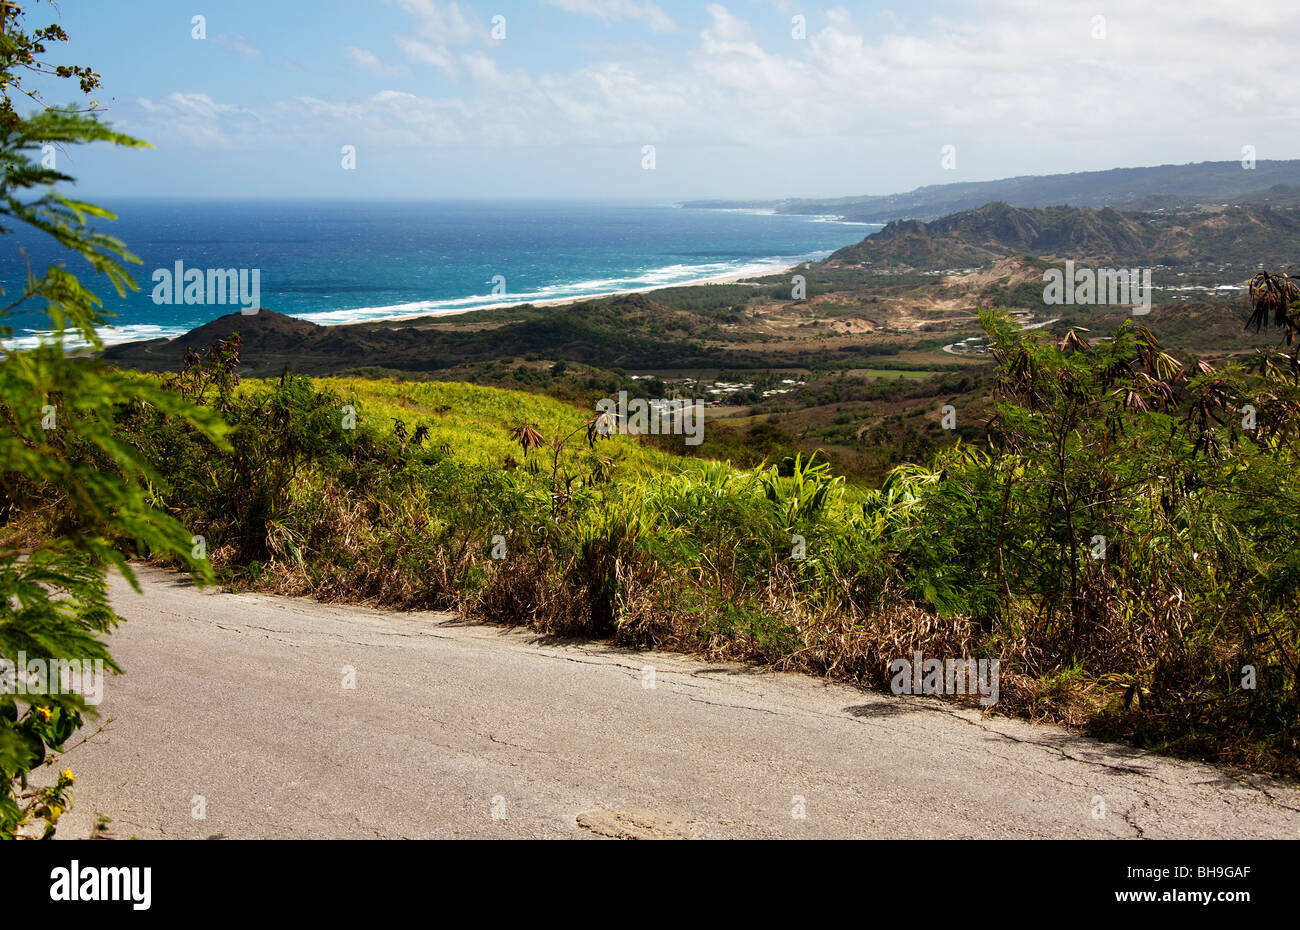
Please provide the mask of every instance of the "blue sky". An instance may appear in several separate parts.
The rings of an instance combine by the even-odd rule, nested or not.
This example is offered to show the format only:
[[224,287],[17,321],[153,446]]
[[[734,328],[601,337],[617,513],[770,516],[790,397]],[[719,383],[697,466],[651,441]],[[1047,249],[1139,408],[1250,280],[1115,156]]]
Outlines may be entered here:
[[[70,168],[89,194],[246,197],[565,197],[672,200],[688,197],[834,196],[907,190],[920,185],[1135,165],[1235,159],[1251,144],[1260,158],[1300,158],[1300,87],[1285,38],[1300,28],[1300,7],[1291,0],[1127,0],[953,0],[902,4],[737,0],[713,3],[664,0],[213,0],[65,0],[27,4],[31,21],[59,20],[73,40],[55,59],[91,64],[103,77],[108,120],[157,146],[152,152],[76,151]],[[344,170],[342,147],[355,146],[356,168]],[[492,36],[494,16],[504,16],[505,38]],[[194,38],[194,15],[204,16],[205,38]],[[654,145],[654,170],[643,168],[646,145]]]

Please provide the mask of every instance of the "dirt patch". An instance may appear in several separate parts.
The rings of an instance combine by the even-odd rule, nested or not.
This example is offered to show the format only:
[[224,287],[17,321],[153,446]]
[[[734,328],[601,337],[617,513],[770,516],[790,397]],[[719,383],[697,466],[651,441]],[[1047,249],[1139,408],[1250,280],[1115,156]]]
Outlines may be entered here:
[[577,825],[604,837],[629,840],[650,839],[695,839],[694,828],[689,822],[645,810],[612,810],[598,809],[578,814]]

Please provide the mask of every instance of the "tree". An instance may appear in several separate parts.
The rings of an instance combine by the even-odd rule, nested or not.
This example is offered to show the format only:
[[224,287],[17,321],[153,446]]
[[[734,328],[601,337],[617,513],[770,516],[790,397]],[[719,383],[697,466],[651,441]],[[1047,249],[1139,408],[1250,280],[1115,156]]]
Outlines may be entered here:
[[[50,337],[34,348],[21,350],[0,344],[0,640],[0,838],[49,837],[70,801],[73,774],[66,769],[52,786],[31,790],[27,774],[59,753],[93,710],[85,701],[86,688],[65,691],[60,669],[121,671],[100,638],[120,621],[108,602],[108,571],[114,567],[139,591],[127,555],[175,556],[204,580],[212,574],[188,530],[152,504],[162,480],[137,451],[114,435],[115,415],[121,408],[148,405],[221,443],[224,429],[216,416],[149,381],[109,369],[96,360],[72,359],[65,353],[67,337],[101,349],[96,328],[108,321],[99,298],[61,263],[37,275],[29,269],[25,289],[0,309],[0,341],[13,335],[2,319],[21,306],[34,303],[47,314]],[[0,236],[16,232],[49,236],[109,281],[120,295],[136,285],[124,266],[137,260],[120,241],[91,227],[90,222],[116,218],[103,208],[61,195],[54,187],[74,180],[40,157],[44,146],[66,147],[99,141],[138,149],[146,144],[109,129],[93,99],[87,107],[49,105],[23,82],[36,74],[77,80],[83,94],[93,93],[101,79],[88,67],[50,64],[45,58],[49,46],[69,38],[57,24],[25,32],[24,11],[2,5],[0,19]],[[31,539],[37,523],[46,531]]]

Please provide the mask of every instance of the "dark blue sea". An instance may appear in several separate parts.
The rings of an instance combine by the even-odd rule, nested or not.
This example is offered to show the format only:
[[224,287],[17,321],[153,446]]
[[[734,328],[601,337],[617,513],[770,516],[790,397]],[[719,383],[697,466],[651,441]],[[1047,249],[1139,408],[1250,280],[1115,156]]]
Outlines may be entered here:
[[[105,279],[95,279],[86,262],[22,228],[0,239],[0,281],[10,302],[21,290],[27,268],[20,250],[25,247],[35,272],[59,261],[80,275],[116,316],[102,335],[106,343],[175,336],[239,308],[234,293],[219,305],[205,285],[202,302],[157,303],[158,291],[185,299],[182,292],[154,273],[192,270],[224,269],[259,272],[260,306],[327,325],[387,317],[441,314],[488,306],[577,297],[687,283],[738,273],[759,273],[827,254],[879,228],[828,217],[788,216],[764,212],[687,209],[668,204],[546,202],[252,201],[108,200],[101,203],[118,214],[117,222],[97,222],[96,228],[120,238],[143,262],[130,268],[140,288],[121,300]],[[48,326],[44,313],[11,312],[9,345],[31,345]]]

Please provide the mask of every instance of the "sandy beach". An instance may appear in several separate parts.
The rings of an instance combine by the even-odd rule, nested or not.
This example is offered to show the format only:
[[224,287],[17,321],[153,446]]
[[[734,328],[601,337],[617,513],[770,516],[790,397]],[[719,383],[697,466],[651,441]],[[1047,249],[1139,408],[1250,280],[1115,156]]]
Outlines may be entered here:
[[[475,307],[422,312],[417,315],[399,315],[379,317],[355,322],[356,323],[412,322],[437,317],[455,315],[486,310],[520,306],[526,304],[536,307],[567,305],[615,296],[645,293],[671,288],[737,283],[759,277],[787,274],[803,263],[795,263],[789,265],[756,271],[736,272],[688,282],[659,285],[629,290],[603,292],[587,295],[536,300],[519,300],[498,302]],[[335,323],[323,325],[355,325],[352,323]]]
[[[626,290],[604,292],[587,295],[536,300],[509,300],[475,307],[413,312],[361,320],[351,320],[317,324],[330,327],[382,323],[415,323],[441,317],[529,304],[535,307],[561,306],[614,296],[649,292],[670,288],[735,283],[758,277],[786,274],[799,267],[801,262],[759,271],[736,272],[693,281]],[[127,337],[109,326],[99,332],[104,346],[147,341],[151,339],[171,339],[180,337],[139,335]],[[88,345],[70,339],[65,352],[71,355],[85,354],[90,351]]]

